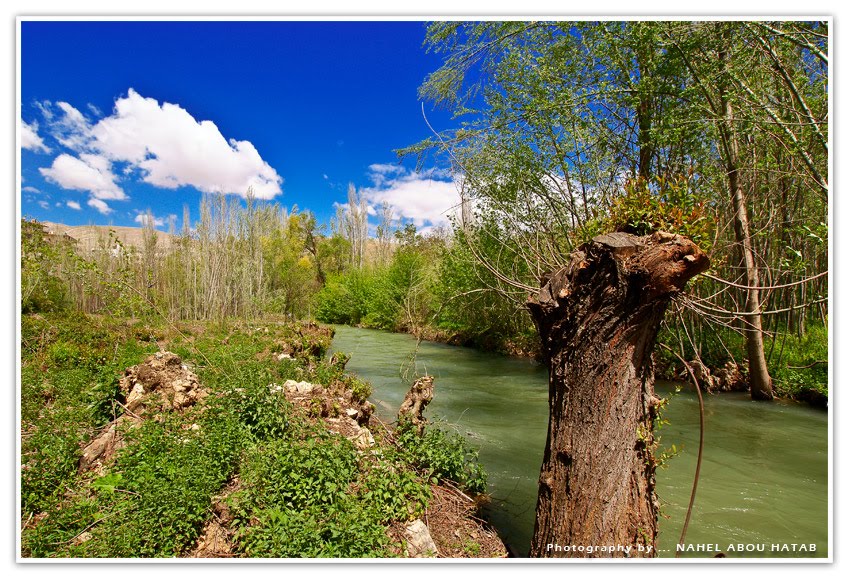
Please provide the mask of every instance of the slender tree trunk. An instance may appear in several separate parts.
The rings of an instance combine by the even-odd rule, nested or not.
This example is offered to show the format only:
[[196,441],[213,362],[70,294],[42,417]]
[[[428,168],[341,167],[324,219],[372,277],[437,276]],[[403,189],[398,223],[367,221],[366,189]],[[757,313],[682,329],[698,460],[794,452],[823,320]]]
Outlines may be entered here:
[[[756,400],[769,400],[773,398],[772,385],[764,352],[764,347],[759,286],[760,282],[750,230],[745,196],[740,180],[738,141],[735,134],[733,105],[725,89],[721,89],[720,100],[723,116],[723,120],[720,133],[726,160],[727,180],[733,208],[735,237],[743,258],[747,277],[747,287],[745,301],[744,329],[748,359],[748,366],[751,397]],[[719,56],[722,64],[726,64],[727,56],[724,51],[720,51]],[[723,38],[728,38],[728,28]]]
[[[529,300],[529,307],[540,334],[550,374],[549,393],[550,415],[546,449],[540,475],[536,525],[531,550],[531,557],[654,557],[657,529],[653,428],[659,401],[654,394],[651,355],[660,324],[672,296],[680,291],[688,280],[708,267],[708,259],[691,240],[660,232],[643,238],[620,232],[597,237],[571,254],[570,264],[545,280],[538,295]],[[572,551],[569,546],[622,546],[630,551]]]

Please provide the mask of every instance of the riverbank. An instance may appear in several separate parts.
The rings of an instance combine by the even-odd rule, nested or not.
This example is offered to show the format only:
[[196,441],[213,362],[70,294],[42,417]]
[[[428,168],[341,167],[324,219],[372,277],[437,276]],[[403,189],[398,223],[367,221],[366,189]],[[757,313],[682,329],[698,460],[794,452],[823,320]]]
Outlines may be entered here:
[[[406,556],[493,557],[507,554],[494,531],[479,519],[475,493],[451,482],[449,463],[474,472],[474,455],[452,438],[433,433],[411,443],[371,415],[368,384],[345,370],[343,360],[324,358],[333,333],[316,325],[264,320],[261,325],[248,323],[159,325],[151,322],[100,317],[27,315],[22,318],[21,401],[21,555],[34,558],[203,557],[402,557]],[[442,455],[432,453],[438,444]]]

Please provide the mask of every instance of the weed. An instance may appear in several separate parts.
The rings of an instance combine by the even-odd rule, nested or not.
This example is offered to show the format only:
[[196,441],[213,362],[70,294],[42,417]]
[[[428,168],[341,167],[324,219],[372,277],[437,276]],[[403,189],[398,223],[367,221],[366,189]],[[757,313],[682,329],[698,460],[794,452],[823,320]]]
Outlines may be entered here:
[[486,489],[486,473],[483,468],[477,461],[478,453],[473,450],[462,436],[445,431],[435,427],[427,427],[421,437],[417,433],[416,427],[410,422],[401,422],[396,432],[396,438],[402,458],[425,473],[435,483],[441,480],[448,480],[473,493],[483,493]]

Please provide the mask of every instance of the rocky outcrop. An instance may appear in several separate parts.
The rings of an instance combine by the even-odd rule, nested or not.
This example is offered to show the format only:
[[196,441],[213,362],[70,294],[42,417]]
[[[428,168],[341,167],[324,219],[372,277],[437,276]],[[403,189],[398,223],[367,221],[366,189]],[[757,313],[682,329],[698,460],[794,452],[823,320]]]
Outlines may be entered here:
[[161,351],[150,356],[142,363],[127,369],[119,382],[122,393],[125,397],[125,409],[137,415],[149,408],[153,407],[160,411],[176,410],[178,411],[195,404],[207,396],[207,391],[201,387],[197,377],[178,355],[167,351]]
[[141,423],[149,412],[180,411],[201,401],[207,396],[207,391],[202,388],[195,373],[176,354],[166,351],[161,351],[150,356],[142,363],[126,369],[118,383],[124,400],[116,403],[126,412],[105,426],[97,436],[84,446],[78,464],[79,473],[93,470],[99,472],[114,456],[116,452],[124,446],[123,432]]
[[330,431],[340,434],[347,438],[360,450],[368,450],[376,444],[374,438],[368,427],[375,406],[367,401],[361,402],[354,400],[352,393],[343,387],[326,387],[304,381],[297,381],[290,379],[282,385],[275,384],[269,385],[270,391],[283,393],[290,402],[306,411],[309,415],[321,417]]

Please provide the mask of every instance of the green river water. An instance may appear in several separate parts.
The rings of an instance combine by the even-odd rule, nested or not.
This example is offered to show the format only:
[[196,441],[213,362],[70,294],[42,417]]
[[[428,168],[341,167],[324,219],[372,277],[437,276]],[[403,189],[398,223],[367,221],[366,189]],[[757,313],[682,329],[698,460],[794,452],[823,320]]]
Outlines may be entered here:
[[[755,403],[745,394],[725,394],[705,397],[705,449],[696,502],[686,540],[695,550],[682,556],[713,557],[714,545],[701,550],[699,544],[714,544],[729,557],[784,557],[825,558],[828,554],[828,413],[792,402]],[[548,414],[546,368],[533,361],[496,355],[465,348],[423,341],[416,357],[416,376],[427,373],[435,377],[435,396],[426,414],[432,422],[464,434],[480,451],[480,458],[488,474],[489,492],[493,499],[486,514],[515,554],[527,556],[533,529],[538,476],[545,443]],[[659,433],[662,448],[674,445],[679,451],[656,475],[661,507],[658,544],[659,557],[674,557],[693,481],[699,434],[698,401],[691,388],[675,393],[674,385],[656,384],[658,396],[672,396],[664,415],[668,422]],[[377,415],[392,421],[411,383],[400,379],[405,365],[409,365],[417,341],[408,335],[338,326],[331,349],[353,355],[346,369],[371,382]],[[800,545],[816,545],[816,551],[800,551]],[[729,551],[730,544],[743,544],[742,551]]]

